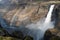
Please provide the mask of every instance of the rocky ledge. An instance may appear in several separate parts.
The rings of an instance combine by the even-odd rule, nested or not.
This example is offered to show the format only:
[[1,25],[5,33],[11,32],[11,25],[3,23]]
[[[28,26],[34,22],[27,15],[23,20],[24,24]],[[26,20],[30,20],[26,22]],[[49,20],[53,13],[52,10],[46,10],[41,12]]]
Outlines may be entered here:
[[60,40],[60,31],[57,29],[49,29],[45,32],[44,39],[47,40]]

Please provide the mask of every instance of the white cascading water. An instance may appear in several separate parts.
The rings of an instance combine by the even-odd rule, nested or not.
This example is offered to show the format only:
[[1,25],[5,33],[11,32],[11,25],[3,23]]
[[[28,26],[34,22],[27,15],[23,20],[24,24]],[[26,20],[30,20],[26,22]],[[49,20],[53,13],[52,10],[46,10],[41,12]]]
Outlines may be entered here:
[[55,5],[51,5],[50,9],[45,20],[45,23],[47,23],[51,22],[51,18],[53,10]]
[[[55,5],[51,5],[51,6],[48,13],[46,18],[43,24],[44,25],[41,29],[41,30],[45,29],[46,30],[49,28],[54,28],[49,26],[52,25],[53,23],[52,21],[51,23],[51,18],[53,10]],[[47,26],[47,27],[46,28],[46,26]]]
[[48,29],[54,28],[54,22],[51,22],[51,18],[53,10],[55,5],[51,5],[51,6],[48,13],[46,18],[44,22],[43,20],[41,23],[41,20],[34,24],[34,23],[28,25],[25,27],[31,30],[27,33],[27,34],[35,38],[33,39],[36,40],[42,40],[42,39],[44,36],[45,31]]
[[39,29],[43,31],[41,38],[42,37],[43,37],[46,30],[49,29],[54,28],[54,22],[51,22],[51,18],[53,10],[55,5],[51,5],[50,9],[45,20],[43,24],[43,25],[44,26]]

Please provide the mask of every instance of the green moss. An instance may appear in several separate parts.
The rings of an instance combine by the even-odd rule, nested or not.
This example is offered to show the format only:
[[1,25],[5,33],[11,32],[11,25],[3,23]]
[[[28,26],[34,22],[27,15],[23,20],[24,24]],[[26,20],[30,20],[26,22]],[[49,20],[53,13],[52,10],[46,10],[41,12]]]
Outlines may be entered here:
[[0,35],[0,40],[4,40],[3,39]]

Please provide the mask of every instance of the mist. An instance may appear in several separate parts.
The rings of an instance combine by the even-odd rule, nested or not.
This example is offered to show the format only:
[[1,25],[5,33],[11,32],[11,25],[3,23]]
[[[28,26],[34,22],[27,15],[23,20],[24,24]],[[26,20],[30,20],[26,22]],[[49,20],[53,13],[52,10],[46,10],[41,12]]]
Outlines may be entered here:
[[51,18],[53,10],[55,5],[51,5],[51,6],[47,15],[47,17],[40,20],[36,23],[33,23],[26,26],[26,28],[30,29],[30,32],[29,30],[28,35],[32,36],[33,38],[34,36],[34,40],[43,40],[44,35],[45,31],[49,29],[54,28],[54,23],[56,22],[52,21],[54,22],[51,22]]

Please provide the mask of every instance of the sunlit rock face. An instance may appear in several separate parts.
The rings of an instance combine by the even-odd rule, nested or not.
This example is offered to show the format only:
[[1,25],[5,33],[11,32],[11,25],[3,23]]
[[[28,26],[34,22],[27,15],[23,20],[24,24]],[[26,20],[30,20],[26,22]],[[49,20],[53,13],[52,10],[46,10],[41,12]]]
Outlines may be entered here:
[[[9,25],[19,26],[23,24],[23,25],[26,25],[36,21],[35,22],[38,21],[39,19],[46,17],[46,14],[47,14],[50,3],[42,3],[38,5],[38,3],[36,3],[34,4],[32,3],[30,5],[29,4],[28,5],[23,3],[20,5],[20,4],[17,3],[16,5],[16,3],[18,0],[9,0],[7,1],[8,2],[7,5],[5,5],[3,4],[3,5],[0,5],[0,13],[1,15],[0,16],[3,18],[7,21],[7,23],[9,23]],[[22,7],[21,5],[23,5]],[[52,20],[53,20],[54,18]],[[2,0],[3,1],[3,0]],[[5,2],[6,3],[6,2]],[[55,2],[54,3],[55,3]],[[9,5],[8,4],[9,4]],[[32,5],[33,4],[33,5]],[[48,5],[49,4],[49,5]]]
[[19,26],[21,24],[26,25],[35,21],[41,20],[39,19],[45,17],[48,11],[48,7],[50,6],[46,5],[38,5],[34,6],[32,5],[28,5],[20,7],[16,6],[13,6],[9,5],[12,7],[8,7],[6,5],[7,8],[2,9],[4,8],[0,9],[1,11],[1,13],[0,13],[5,20],[11,25],[14,24],[12,25]]

